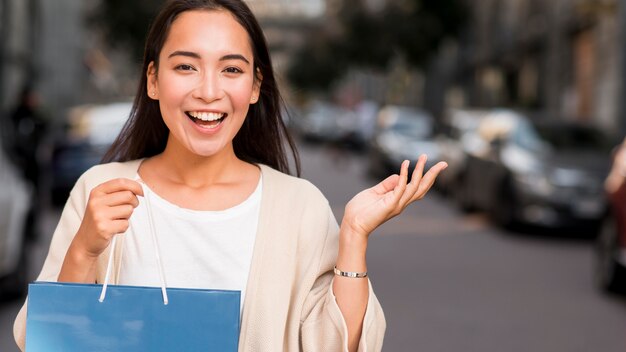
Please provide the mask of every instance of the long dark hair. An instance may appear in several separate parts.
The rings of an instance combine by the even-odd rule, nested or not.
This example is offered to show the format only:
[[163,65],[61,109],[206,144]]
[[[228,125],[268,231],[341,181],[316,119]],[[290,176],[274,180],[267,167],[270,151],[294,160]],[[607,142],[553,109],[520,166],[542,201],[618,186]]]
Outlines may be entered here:
[[296,175],[300,175],[300,162],[296,147],[283,121],[281,108],[284,103],[277,86],[266,41],[260,26],[248,6],[242,0],[171,0],[166,3],[155,19],[147,36],[140,81],[129,118],[122,130],[103,158],[103,162],[126,161],[157,155],[165,149],[169,131],[162,118],[158,101],[151,99],[147,94],[147,72],[150,62],[154,62],[154,66],[158,73],[160,53],[175,19],[183,12],[195,10],[228,10],[248,33],[252,48],[255,73],[260,73],[262,80],[258,102],[250,106],[246,119],[233,141],[234,151],[238,158],[248,162],[265,164],[282,172],[289,173],[289,162],[286,147],[291,150],[296,170]]

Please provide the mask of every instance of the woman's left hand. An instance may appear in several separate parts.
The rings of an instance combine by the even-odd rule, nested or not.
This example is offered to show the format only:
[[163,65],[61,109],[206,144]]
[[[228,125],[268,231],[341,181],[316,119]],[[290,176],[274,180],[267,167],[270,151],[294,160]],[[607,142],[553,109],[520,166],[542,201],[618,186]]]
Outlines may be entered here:
[[447,163],[439,162],[423,174],[427,158],[426,155],[421,155],[418,160],[408,183],[409,161],[404,161],[401,166],[400,175],[395,174],[390,176],[375,186],[361,192],[351,199],[346,206],[342,223],[342,227],[347,226],[350,232],[362,235],[366,237],[383,223],[401,213],[408,205],[417,200],[422,199],[433,185],[438,174],[447,167]]

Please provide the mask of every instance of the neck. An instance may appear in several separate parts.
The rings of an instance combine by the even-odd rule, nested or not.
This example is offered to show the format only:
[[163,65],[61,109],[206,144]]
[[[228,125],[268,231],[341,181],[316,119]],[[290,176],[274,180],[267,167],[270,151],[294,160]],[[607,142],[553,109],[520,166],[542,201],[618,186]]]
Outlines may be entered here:
[[178,150],[182,148],[166,147],[163,153],[154,157],[155,161],[159,164],[158,171],[161,177],[168,179],[170,182],[187,185],[193,188],[200,188],[220,183],[228,183],[228,180],[233,180],[234,176],[241,175],[241,170],[249,166],[245,162],[237,158],[233,150],[232,143],[218,153],[214,155],[206,157],[197,155],[186,150]]

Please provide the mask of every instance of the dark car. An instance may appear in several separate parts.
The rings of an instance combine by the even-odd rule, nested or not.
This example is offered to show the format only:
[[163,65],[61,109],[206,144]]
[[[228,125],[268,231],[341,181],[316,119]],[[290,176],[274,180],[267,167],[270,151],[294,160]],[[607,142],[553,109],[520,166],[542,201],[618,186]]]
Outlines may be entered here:
[[85,105],[72,108],[68,113],[67,130],[61,139],[57,141],[53,152],[51,165],[52,171],[51,193],[53,204],[62,205],[66,200],[71,189],[82,173],[91,167],[99,163],[106,152],[119,133],[123,125],[130,115],[132,103],[128,102],[118,102],[109,104],[95,105]]
[[609,206],[608,210],[603,220],[596,244],[595,276],[596,282],[600,288],[610,291],[623,291],[626,284],[626,139],[615,152],[611,170],[605,182],[605,190]]
[[405,160],[411,160],[411,168],[415,166],[416,159],[422,154],[426,154],[428,158],[426,169],[437,163],[440,159],[438,146],[434,139],[434,121],[431,115],[424,111],[416,108],[389,105],[382,108],[378,114],[377,127],[369,151],[369,170],[372,175],[381,176],[399,172],[400,165]]
[[504,226],[522,223],[550,227],[567,227],[582,224],[593,226],[599,222],[606,208],[606,202],[602,190],[603,181],[609,167],[610,137],[598,130],[589,126],[561,120],[531,119],[525,115],[514,111],[503,110],[494,112],[482,120],[476,132],[473,150],[468,156],[467,164],[462,177],[458,198],[463,208],[486,210],[496,222]]

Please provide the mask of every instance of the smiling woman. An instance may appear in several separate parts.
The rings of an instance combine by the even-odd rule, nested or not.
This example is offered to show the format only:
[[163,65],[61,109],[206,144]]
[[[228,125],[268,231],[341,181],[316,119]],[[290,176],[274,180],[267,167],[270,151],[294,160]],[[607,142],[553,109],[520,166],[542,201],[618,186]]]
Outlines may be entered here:
[[[139,286],[160,286],[159,278],[154,275],[155,247],[160,251],[168,287],[213,288],[241,291],[239,351],[379,351],[382,347],[385,325],[382,309],[374,294],[367,274],[366,251],[370,233],[427,193],[445,163],[439,163],[422,176],[427,157],[421,156],[409,178],[409,161],[402,162],[400,175],[392,175],[377,185],[356,195],[346,206],[343,221],[339,227],[325,198],[310,182],[286,174],[289,170],[284,144],[291,148],[299,175],[298,157],[281,118],[281,99],[274,77],[267,46],[257,21],[242,0],[172,0],[161,10],[148,35],[143,67],[145,74],[140,83],[130,118],[105,158],[111,162],[89,169],[75,185],[60,220],[39,280],[101,284],[106,279],[108,258],[120,258],[123,248],[124,260],[114,260],[110,273],[112,283]],[[17,317],[14,331],[19,346],[24,347],[25,308]],[[154,229],[155,241],[151,242],[146,229]]]

